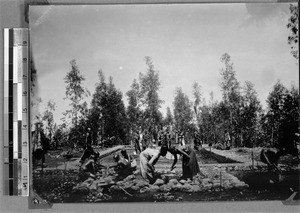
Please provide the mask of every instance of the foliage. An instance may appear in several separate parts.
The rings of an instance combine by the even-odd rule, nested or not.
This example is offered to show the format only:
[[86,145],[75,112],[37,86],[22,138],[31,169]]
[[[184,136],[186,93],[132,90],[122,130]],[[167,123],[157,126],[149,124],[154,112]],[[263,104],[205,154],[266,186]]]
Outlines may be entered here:
[[100,137],[102,142],[104,140],[108,140],[113,137],[116,139],[111,142],[121,143],[123,144],[127,143],[127,137],[126,133],[127,129],[127,122],[124,104],[122,100],[122,94],[120,90],[116,89],[112,77],[109,78],[109,82],[106,84],[103,72],[100,70],[98,73],[99,79],[99,83],[96,84],[96,87],[91,104],[91,107],[89,119],[90,128],[92,129],[94,141]]
[[270,141],[269,141],[272,145],[292,151],[295,147],[295,142],[298,138],[294,134],[298,132],[299,112],[299,94],[298,90],[293,86],[289,91],[279,80],[274,86],[268,97],[267,104],[268,102],[268,110],[264,118],[266,124],[264,130],[265,134],[271,135]]
[[140,73],[139,76],[140,87],[141,103],[142,103],[144,108],[145,108],[143,118],[143,128],[146,129],[154,129],[159,125],[161,124],[162,119],[162,115],[159,110],[160,109],[163,102],[159,97],[158,93],[160,89],[159,73],[158,72],[155,68],[152,61],[151,57],[145,57],[145,61],[148,67],[147,70],[146,74]]
[[140,89],[139,85],[136,80],[135,78],[131,86],[131,89],[126,93],[128,100],[128,105],[126,113],[127,114],[128,122],[129,127],[131,131],[137,131],[138,129],[142,124],[142,111],[140,107],[141,107],[141,100]]
[[[227,127],[225,127],[229,133],[231,137],[235,137],[235,140],[237,139],[237,135],[240,130],[239,131],[239,126],[241,122],[240,118],[241,108],[241,102],[242,98],[240,90],[241,90],[240,85],[236,78],[236,73],[233,67],[233,63],[231,62],[231,58],[229,54],[225,53],[221,56],[221,62],[223,62],[225,66],[225,70],[223,67],[221,71],[222,80],[220,84],[222,90],[224,107],[229,111],[229,119],[230,121]],[[237,141],[232,140],[232,142],[231,140],[232,145],[237,145]],[[224,124],[226,123],[225,121]]]
[[42,120],[44,120],[46,123],[46,129],[48,133],[48,137],[50,141],[50,144],[53,145],[52,142],[52,138],[54,131],[55,124],[54,122],[53,111],[55,111],[56,105],[54,101],[49,100],[47,103],[46,109],[43,115]]
[[163,125],[167,126],[175,124],[174,123],[174,118],[171,111],[170,107],[167,107],[166,110],[166,117],[164,118]]
[[288,44],[290,45],[291,49],[291,54],[292,54],[294,58],[298,59],[299,58],[298,51],[298,29],[299,21],[298,23],[299,15],[299,11],[298,4],[296,5],[290,4],[290,11],[291,15],[289,19],[289,23],[287,24],[287,28],[290,29],[292,35],[288,36]]
[[72,109],[65,111],[64,115],[69,117],[74,128],[74,126],[76,126],[81,116],[83,116],[82,112],[86,106],[86,103],[82,103],[82,102],[84,98],[89,96],[90,92],[82,86],[83,81],[85,80],[84,76],[80,74],[80,71],[76,63],[76,60],[72,60],[70,61],[71,69],[64,78],[65,83],[67,84],[65,93],[66,95],[65,99],[67,99],[71,101],[70,105]]
[[191,133],[193,126],[191,122],[192,122],[193,115],[192,112],[192,105],[187,95],[183,93],[182,89],[181,88],[177,88],[175,92],[175,96],[173,104],[174,106],[174,115],[175,125],[175,129],[180,132]]

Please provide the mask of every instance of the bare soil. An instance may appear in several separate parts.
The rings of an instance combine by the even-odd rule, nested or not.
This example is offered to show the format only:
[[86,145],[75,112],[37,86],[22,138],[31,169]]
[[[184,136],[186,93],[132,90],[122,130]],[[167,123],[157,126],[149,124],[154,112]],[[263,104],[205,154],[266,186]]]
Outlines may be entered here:
[[[300,187],[299,174],[299,163],[293,156],[285,156],[280,162],[282,167],[285,170],[280,177],[269,172],[259,160],[259,149],[256,149],[253,153],[253,149],[239,148],[240,149],[224,150],[216,154],[213,149],[210,153],[209,149],[202,149],[196,152],[200,168],[204,167],[213,168],[217,165],[220,167],[232,168],[232,165],[251,165],[253,158],[255,161],[255,165],[263,165],[246,171],[237,166],[235,170],[228,170],[228,172],[249,185],[249,188],[243,189],[230,189],[216,188],[212,190],[202,191],[196,193],[182,192],[177,192],[163,193],[143,193],[145,194],[134,193],[130,196],[125,193],[107,193],[107,199],[97,202],[137,202],[141,201],[154,202],[169,202],[168,197],[174,197],[171,202],[182,201],[246,201],[279,200],[285,200],[292,194],[291,189],[298,191]],[[66,170],[62,169],[56,169],[57,165],[68,164],[68,161],[60,157],[52,158],[56,153],[50,151],[46,159],[49,168],[42,173],[40,169],[33,171],[33,188],[42,198],[52,203],[68,203],[87,202],[87,200],[70,196],[73,187],[83,181],[80,176],[78,169],[71,169],[67,165]],[[174,161],[166,158],[160,158],[155,166],[156,170],[162,173],[166,173]],[[113,154],[112,154],[100,160],[99,164],[106,166],[114,165]],[[181,171],[181,161],[179,158],[175,172],[179,179]],[[81,155],[81,151],[74,155],[75,159],[71,159],[72,164],[76,163]],[[138,165],[139,170],[139,156],[135,155]],[[128,149],[128,154],[133,154],[133,149]],[[294,198],[299,201],[299,194]],[[92,194],[88,196],[97,196],[97,194]]]

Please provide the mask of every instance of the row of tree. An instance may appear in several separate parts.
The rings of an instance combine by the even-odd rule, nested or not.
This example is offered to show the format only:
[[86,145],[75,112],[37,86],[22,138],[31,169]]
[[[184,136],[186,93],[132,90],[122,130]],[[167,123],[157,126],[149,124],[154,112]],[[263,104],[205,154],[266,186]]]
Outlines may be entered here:
[[[155,68],[150,57],[145,58],[148,71],[139,74],[138,79],[134,79],[130,90],[126,92],[128,106],[123,105],[123,93],[114,86],[112,77],[106,82],[104,74],[100,69],[98,73],[99,81],[92,96],[92,100],[89,108],[85,98],[92,94],[81,85],[85,79],[81,74],[75,60],[70,61],[71,69],[64,78],[66,85],[66,97],[70,102],[70,109],[64,112],[63,124],[57,125],[54,121],[53,113],[57,107],[53,101],[48,101],[44,112],[33,118],[33,122],[43,122],[46,134],[54,147],[60,144],[71,146],[85,144],[87,130],[91,128],[93,143],[107,142],[111,145],[120,143],[127,144],[132,140],[132,133],[140,129],[149,131],[155,139],[159,130],[163,126],[172,125],[178,132],[184,132],[188,141],[192,139],[196,131],[203,142],[208,143],[224,142],[225,133],[230,136],[232,146],[257,146],[269,144],[291,149],[295,148],[295,141],[299,140],[296,135],[299,131],[299,90],[293,85],[288,89],[279,80],[274,86],[267,99],[267,108],[263,111],[252,82],[246,81],[242,86],[237,79],[235,70],[229,54],[225,53],[221,56],[221,61],[224,65],[220,72],[222,79],[220,86],[222,93],[222,101],[215,101],[212,92],[208,104],[202,96],[201,87],[197,82],[193,82],[193,101],[183,92],[182,88],[176,88],[172,110],[168,106],[164,117],[160,111],[163,101],[159,97],[159,92],[161,85],[158,72]],[[298,57],[298,24],[299,14],[298,5],[290,4],[290,16],[287,26],[291,33],[287,40],[291,48],[291,54],[297,61]],[[36,77],[36,72],[33,61],[31,61],[31,94],[35,97]],[[41,102],[40,98],[36,99],[37,105]]]
[[122,93],[114,84],[111,76],[107,82],[102,70],[97,71],[99,80],[95,87],[90,105],[84,100],[92,94],[81,85],[85,79],[74,60],[70,61],[71,68],[65,77],[66,88],[65,97],[70,103],[70,108],[64,112],[63,124],[59,125],[55,124],[53,117],[53,113],[56,107],[54,102],[49,101],[45,110],[40,118],[44,121],[45,129],[50,140],[55,148],[59,144],[70,146],[85,146],[87,128],[91,129],[93,143],[98,144],[106,142],[110,145],[121,144],[129,144],[133,136],[133,132],[140,130],[148,130],[155,139],[159,130],[164,126],[172,125],[175,130],[185,134],[187,141],[191,141],[196,131],[203,143],[223,143],[226,131],[230,136],[232,146],[245,146],[250,147],[264,145],[268,143],[287,148],[294,148],[298,126],[299,94],[298,90],[294,85],[288,90],[279,80],[274,86],[267,99],[267,109],[263,111],[252,82],[246,81],[242,86],[237,79],[235,70],[229,54],[225,53],[220,59],[224,66],[220,72],[222,79],[220,83],[222,94],[222,101],[215,101],[212,92],[208,104],[202,96],[201,87],[196,81],[193,85],[193,101],[183,92],[182,88],[176,88],[173,104],[173,111],[167,106],[165,117],[160,111],[163,102],[159,97],[160,86],[159,73],[155,68],[150,57],[145,58],[147,69],[145,73],[140,73],[138,79],[133,80],[130,90],[125,93],[128,100],[128,107],[124,105]]

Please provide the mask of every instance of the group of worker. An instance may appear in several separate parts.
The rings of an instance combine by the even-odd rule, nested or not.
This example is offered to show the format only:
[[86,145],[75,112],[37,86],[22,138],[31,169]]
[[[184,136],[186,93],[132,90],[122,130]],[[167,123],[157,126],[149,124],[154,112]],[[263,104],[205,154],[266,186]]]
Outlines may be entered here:
[[[158,139],[158,148],[142,147],[140,154],[140,165],[141,173],[142,177],[146,179],[151,183],[155,182],[157,177],[155,171],[155,167],[154,167],[158,160],[162,156],[166,156],[167,152],[171,153],[174,158],[173,162],[170,168],[170,171],[174,170],[176,164],[178,160],[178,155],[182,155],[182,179],[191,179],[199,173],[200,169],[196,158],[196,154],[194,150],[191,146],[185,144],[184,135],[172,130],[172,126],[169,126],[159,131],[157,139]],[[136,140],[135,147],[139,147],[136,144],[138,140]]]
[[[184,134],[185,133],[174,130],[173,129],[171,125],[169,126],[165,126],[159,131],[155,131],[155,135],[152,131],[146,130],[142,131],[140,127],[137,131],[136,131],[132,133],[132,140],[134,145],[135,151],[136,154],[140,153],[146,149],[146,148],[153,147],[154,143],[157,146],[167,145],[167,143],[179,144],[183,145],[185,144],[184,139]],[[194,146],[195,150],[197,150],[202,146],[199,131],[195,131],[194,134]]]

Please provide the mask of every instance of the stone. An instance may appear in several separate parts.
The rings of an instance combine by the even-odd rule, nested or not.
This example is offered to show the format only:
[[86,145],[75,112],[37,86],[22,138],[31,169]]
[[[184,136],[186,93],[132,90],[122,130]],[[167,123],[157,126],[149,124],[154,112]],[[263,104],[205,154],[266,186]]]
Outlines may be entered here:
[[201,184],[199,180],[195,179],[195,181],[194,179],[192,184],[196,185],[200,185]]
[[174,188],[175,185],[171,182],[170,182],[166,185],[169,186],[167,187]]
[[189,188],[189,192],[197,192],[201,191],[201,188],[197,185],[192,185],[190,189]]
[[234,188],[239,189],[244,189],[249,187],[249,185],[242,182],[239,183],[234,186]]
[[109,183],[114,179],[110,176],[109,176],[105,178],[104,179],[106,183]]
[[97,182],[93,182],[89,187],[90,190],[97,190],[97,184],[98,186]]
[[119,185],[123,185],[124,183],[124,181],[119,181],[115,184]]
[[124,185],[124,189],[128,189],[132,187],[134,184],[135,183],[130,182],[126,182]]
[[133,185],[130,189],[134,191],[138,191],[139,189],[139,187],[135,185]]
[[175,200],[175,196],[169,195],[164,197],[166,201],[170,201]]
[[137,182],[136,185],[137,186],[140,188],[150,185],[145,181],[141,180]]
[[169,182],[170,183],[174,185],[177,185],[179,183],[177,179],[170,179]]
[[127,176],[124,180],[125,181],[129,181],[135,179],[135,175],[131,175]]
[[144,187],[140,189],[140,193],[146,193],[150,191],[149,187]]
[[183,189],[183,185],[179,184],[175,185],[174,185],[172,189],[175,191],[181,191]]
[[184,190],[182,191],[189,191],[190,190],[192,186],[190,184],[186,183],[187,184],[184,184],[182,189]]
[[170,192],[171,188],[169,186],[165,185],[161,185],[159,188],[159,191],[164,192]]
[[186,183],[186,180],[183,180],[183,179],[179,181],[179,183],[184,184]]
[[110,187],[110,191],[113,192],[121,191],[121,188],[119,186],[115,185]]
[[141,173],[139,172],[141,171],[137,170],[132,173],[135,175],[137,175]]
[[155,192],[159,190],[159,186],[155,185],[150,185],[149,188],[150,193],[151,192]]
[[164,181],[161,179],[157,179],[153,185],[155,185],[160,186],[164,184]]

